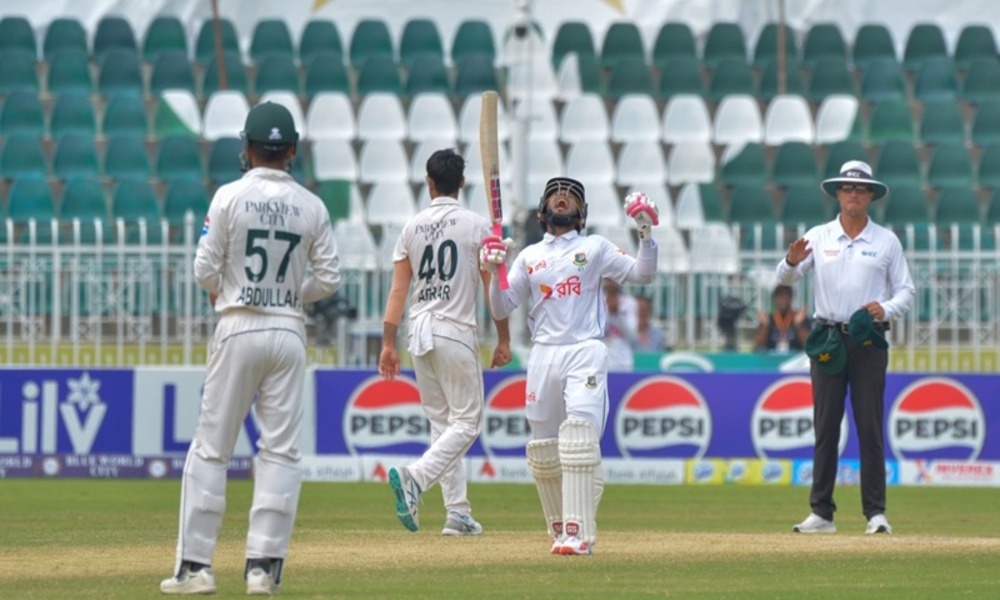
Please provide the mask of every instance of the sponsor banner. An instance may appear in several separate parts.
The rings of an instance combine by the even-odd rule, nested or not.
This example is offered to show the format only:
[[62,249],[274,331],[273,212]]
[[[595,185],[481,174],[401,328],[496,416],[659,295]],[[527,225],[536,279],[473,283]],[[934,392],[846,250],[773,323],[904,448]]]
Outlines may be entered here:
[[365,454],[358,457],[360,464],[360,481],[384,483],[388,483],[388,470],[393,467],[399,468],[408,464],[413,461],[415,457],[406,455],[394,454]]
[[753,485],[790,485],[792,480],[792,463],[786,460],[734,459],[726,461],[724,481],[730,484]]
[[362,480],[362,464],[357,456],[331,456],[303,455],[300,463],[303,473],[303,481],[332,482],[356,482]]
[[694,484],[721,484],[725,482],[727,472],[725,459],[709,459],[689,460],[685,461],[686,482]]
[[533,483],[533,478],[524,456],[518,458],[510,457],[477,457],[469,458],[464,461],[467,470],[469,482],[479,483],[483,482],[522,483]]
[[647,460],[643,459],[617,459],[613,458],[603,460],[603,467],[605,482],[609,484],[645,484],[678,485],[684,483],[685,475],[685,461],[680,459]]
[[[37,456],[12,455],[0,457],[0,477],[85,478],[127,479],[140,478],[163,479],[178,479],[182,477],[186,457],[168,456],[141,456],[122,454],[109,454],[99,453],[86,455],[68,455],[64,454]],[[252,475],[252,457],[235,457],[230,460],[228,471],[228,479],[249,479]]]
[[950,460],[936,460],[926,461],[922,460],[910,461],[905,460],[899,462],[899,478],[902,485],[966,486],[1000,486],[1000,462],[962,462]]
[[[861,468],[859,459],[842,459],[838,460],[838,467],[836,485],[860,485]],[[792,485],[812,486],[813,460],[798,460],[792,462]],[[899,463],[893,460],[887,460],[885,464],[886,468],[886,485],[897,485],[901,483]]]

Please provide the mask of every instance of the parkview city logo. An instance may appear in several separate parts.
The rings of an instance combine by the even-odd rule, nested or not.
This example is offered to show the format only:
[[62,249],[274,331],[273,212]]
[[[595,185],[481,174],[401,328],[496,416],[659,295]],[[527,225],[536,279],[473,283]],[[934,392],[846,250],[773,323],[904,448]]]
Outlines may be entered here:
[[430,442],[430,426],[421,406],[419,392],[415,380],[402,374],[392,381],[384,381],[380,375],[373,375],[358,385],[349,399],[344,413],[343,428],[345,444],[349,452],[353,454],[376,451],[386,453],[421,454]]
[[[757,455],[762,458],[811,458],[815,440],[812,389],[809,377],[796,376],[775,380],[759,397],[751,418],[751,436]],[[849,431],[846,412],[841,424],[839,446],[839,453],[842,454],[846,446]]]
[[890,448],[897,459],[937,459],[976,460],[982,450],[985,440],[986,423],[984,413],[976,396],[959,382],[947,378],[927,377],[913,382],[898,395],[889,413],[887,431]]
[[512,456],[523,457],[526,445],[531,438],[531,434],[525,413],[526,379],[525,375],[516,375],[504,379],[492,388],[485,401],[483,431],[480,441],[487,456]]
[[627,391],[616,416],[615,431],[619,449],[624,457],[702,458],[711,442],[712,418],[706,401],[697,389],[682,379],[669,376],[658,376],[640,380]]

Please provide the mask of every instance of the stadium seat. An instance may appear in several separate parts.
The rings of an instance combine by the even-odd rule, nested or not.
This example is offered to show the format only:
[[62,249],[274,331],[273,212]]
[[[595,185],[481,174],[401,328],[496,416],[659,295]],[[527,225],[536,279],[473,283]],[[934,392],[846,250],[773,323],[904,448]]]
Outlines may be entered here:
[[615,103],[625,95],[640,94],[654,97],[656,93],[653,81],[652,75],[643,58],[627,57],[623,56],[616,60],[610,72],[607,89],[607,97]]
[[615,182],[616,174],[616,165],[610,148],[605,141],[589,139],[572,144],[566,153],[566,176],[582,181],[586,185],[603,183],[610,184]]
[[492,60],[484,55],[473,55],[465,58],[459,65],[456,72],[455,87],[455,95],[459,98],[465,98],[473,94],[477,95],[483,91],[500,90]]
[[719,104],[716,110],[713,125],[713,133],[712,140],[718,145],[737,145],[747,142],[763,142],[763,122],[756,99],[752,95],[734,94],[725,97]]
[[857,29],[852,48],[852,56],[855,67],[862,71],[866,70],[869,62],[874,59],[887,58],[897,60],[893,38],[887,27],[881,24],[867,23]]
[[[622,207],[622,202],[614,187],[610,182],[574,177],[582,181],[586,187],[586,191],[588,207],[587,227],[602,230],[606,233],[613,231],[622,231],[624,223],[624,211]],[[570,167],[568,158],[567,163],[567,172],[569,177]]]
[[902,98],[894,98],[877,102],[871,112],[868,131],[868,138],[871,143],[879,145],[892,140],[900,140],[912,143],[915,139],[914,119],[906,100]]
[[673,186],[691,183],[712,183],[715,179],[715,173],[716,165],[714,152],[710,143],[703,141],[682,141],[675,144],[671,150],[667,165],[668,183]]
[[108,48],[100,62],[100,68],[98,78],[98,90],[106,97],[119,94],[130,94],[140,96],[144,94],[144,86],[139,53],[133,49]]
[[584,94],[564,105],[560,123],[560,139],[567,144],[572,144],[585,140],[592,140],[605,142],[609,139],[610,131],[610,124],[603,99],[593,94]]
[[253,88],[256,94],[261,95],[274,91],[283,91],[290,92],[296,95],[300,94],[301,85],[299,79],[299,70],[290,54],[267,54],[258,61]]
[[793,227],[797,230],[800,226],[806,229],[830,221],[833,215],[818,180],[808,184],[802,184],[789,186],[784,197],[779,214],[779,221],[783,223],[788,227]]
[[[200,26],[196,38],[194,53],[195,62],[205,65],[214,60],[216,53],[214,23],[210,18],[203,21]],[[237,31],[232,21],[222,16],[219,20],[222,40],[222,47],[224,54],[232,53],[239,56],[240,51]]]
[[932,56],[923,60],[918,68],[914,86],[914,97],[918,100],[925,102],[940,100],[952,100],[958,97],[958,82],[952,61],[946,56]]
[[661,129],[664,143],[672,144],[691,141],[700,142],[710,142],[712,138],[713,128],[707,105],[700,95],[679,94],[671,98],[664,109]]
[[933,57],[948,58],[948,53],[942,29],[936,24],[930,23],[917,23],[910,29],[904,49],[903,60],[905,68],[913,72],[919,71],[926,60]]
[[653,46],[652,61],[654,65],[661,65],[670,60],[681,58],[698,59],[694,34],[687,23],[676,21],[664,23],[659,30]]
[[592,55],[579,55],[575,53],[569,53],[564,58],[558,72],[558,88],[556,98],[567,102],[582,94],[592,94],[603,95],[606,90],[605,78],[596,57]]
[[[17,224],[24,224],[33,218],[37,221],[40,233],[48,231],[48,222],[57,217],[51,187],[44,176],[23,176],[15,179],[10,186],[8,200],[8,216]],[[45,235],[44,238],[46,242],[51,239],[51,235]]]
[[744,59],[732,58],[724,58],[717,61],[711,75],[709,87],[709,97],[716,102],[721,102],[725,97],[733,95],[744,95],[753,96],[757,90],[754,80],[753,71]]
[[[279,91],[267,92],[261,95],[258,104],[268,102],[272,102],[284,106],[292,116],[295,128],[300,140],[309,139],[311,136],[302,108],[298,95],[290,91]],[[303,147],[300,145],[299,152],[302,153]]]
[[812,144],[815,139],[815,128],[812,118],[812,113],[808,103],[802,96],[789,94],[777,96],[769,103],[764,120],[764,142],[769,145],[778,145],[790,141],[798,141]]
[[322,138],[314,141],[312,148],[313,174],[318,181],[339,180],[339,179],[356,181],[360,172],[357,160],[349,140],[340,138]]
[[690,271],[691,266],[689,254],[681,232],[673,226],[664,224],[661,218],[661,225],[652,229],[652,235],[657,244],[658,255],[657,264],[658,273],[675,274],[684,274]]
[[923,109],[920,122],[920,140],[927,144],[956,143],[964,144],[966,138],[965,129],[965,124],[959,104],[953,100],[942,100],[925,103]]
[[43,108],[36,91],[20,90],[7,94],[0,113],[0,134],[4,137],[12,135],[32,135],[40,137],[45,133],[45,125]]
[[138,48],[135,34],[129,21],[123,17],[117,16],[105,15],[98,20],[93,39],[93,56],[96,62],[101,64],[109,52],[113,50],[123,50],[138,54]]
[[[359,161],[359,175],[358,179],[360,183],[376,183],[384,181],[406,181],[408,177],[409,165],[406,153],[401,141],[390,139],[381,138],[365,141],[361,151]],[[478,172],[472,169],[472,173]]]
[[727,147],[720,160],[719,182],[728,187],[741,186],[755,186],[762,187],[767,183],[768,169],[763,146],[757,143],[735,144]]
[[159,15],[154,17],[145,31],[142,48],[142,56],[145,61],[155,63],[161,54],[176,52],[182,53],[187,57],[188,47],[186,30],[178,17],[170,15]]
[[596,58],[595,45],[589,24],[579,21],[563,21],[558,28],[552,46],[552,53],[551,60],[553,68],[560,68],[565,55],[573,52],[579,56],[588,56]]
[[328,211],[332,223],[342,220],[357,224],[363,224],[365,209],[363,199],[356,183],[348,180],[331,180],[320,182],[316,193],[322,200]]
[[60,202],[60,219],[63,224],[63,243],[71,243],[76,241],[70,225],[73,219],[80,219],[80,243],[87,244],[94,244],[98,238],[96,221],[101,226],[101,237],[104,242],[110,242],[113,238],[114,234],[108,219],[107,204],[104,191],[101,185],[95,181],[87,179],[72,179],[64,188]]
[[357,80],[357,90],[359,95],[363,96],[374,93],[390,93],[399,96],[404,92],[398,66],[392,58],[381,55],[372,55],[364,59],[363,65],[360,69]]
[[863,72],[861,84],[861,96],[865,101],[874,102],[890,99],[906,100],[908,96],[905,77],[902,67],[895,59],[885,58],[872,58],[867,64]]
[[242,151],[242,140],[238,137],[220,137],[213,140],[209,149],[207,161],[207,172],[209,180],[213,186],[219,186],[241,178],[243,173],[239,156]]
[[771,61],[764,65],[756,96],[763,102],[769,102],[779,95],[794,95],[803,96],[807,93],[801,78],[801,70],[799,62],[793,58],[789,58],[786,64],[784,93],[778,90],[778,61]]
[[234,90],[215,91],[208,99],[203,114],[202,136],[209,142],[225,137],[239,138],[244,127],[246,118],[250,108],[246,97],[242,92]]
[[643,46],[642,35],[637,25],[631,22],[620,21],[611,23],[605,33],[601,47],[600,60],[602,67],[614,70],[619,61],[623,59],[630,59],[645,62],[645,51]]
[[724,221],[724,216],[722,202],[718,191],[713,183],[687,183],[681,188],[675,208],[675,224],[679,229],[690,230],[696,230],[701,228],[707,223]]
[[93,136],[97,131],[95,113],[89,96],[82,93],[67,93],[57,96],[51,110],[50,127],[50,133],[55,138],[60,138],[67,134],[76,133],[84,133]]
[[65,180],[80,178],[97,178],[100,173],[97,154],[92,133],[66,133],[57,141],[53,155],[53,174],[55,178]]
[[620,187],[657,185],[667,180],[666,162],[658,139],[654,140],[637,140],[625,142],[620,149],[617,160],[615,181]]
[[860,142],[861,141],[853,140],[845,140],[833,143],[826,148],[823,164],[822,178],[825,179],[838,176],[842,165],[847,162],[853,160],[860,160],[872,164],[867,152]]
[[402,105],[398,96],[390,93],[372,93],[364,97],[359,107],[357,117],[358,137],[363,140],[374,139],[388,139],[403,141],[407,136],[407,121]]
[[412,68],[414,61],[421,57],[432,57],[439,63],[443,64],[444,54],[442,39],[434,21],[426,18],[415,18],[407,21],[402,30],[399,47],[401,64],[408,69]]
[[952,223],[981,223],[985,216],[981,210],[979,202],[974,191],[967,186],[948,186],[942,188],[935,204],[934,219],[939,226],[945,226]]
[[777,149],[774,155],[771,178],[775,185],[781,187],[789,187],[795,185],[804,185],[813,184],[819,180],[819,176],[816,158],[810,143],[799,141],[788,141],[781,144]]
[[457,121],[450,102],[447,96],[443,94],[428,93],[415,96],[410,103],[407,113],[405,130],[412,141],[419,142],[429,139],[442,138],[454,140],[458,138],[458,128]]
[[104,154],[103,167],[104,176],[114,179],[128,178],[137,179],[147,179],[151,173],[151,168],[143,138],[133,135],[116,135],[109,138]]
[[38,93],[39,85],[36,70],[36,56],[29,51],[18,47],[0,51],[0,94],[9,94],[14,92],[23,91]]
[[728,224],[717,222],[706,222],[703,226],[693,230],[690,237],[691,246],[690,250],[691,264],[691,271],[695,273],[703,273],[736,274],[739,270],[739,261],[740,251],[733,236],[732,230]]
[[983,149],[979,157],[978,170],[978,182],[981,187],[989,189],[1000,189],[1000,145],[996,144],[991,144]]
[[335,55],[341,57],[339,62],[343,62],[344,49],[342,39],[338,28],[334,20],[322,19],[312,19],[307,22],[301,33],[298,50],[300,62],[304,64],[309,64],[313,57],[319,54]]
[[479,56],[487,58],[491,64],[496,58],[496,51],[492,31],[488,22],[476,19],[470,19],[461,22],[457,28],[451,46],[451,61],[453,65],[458,66],[467,58],[471,56]]
[[660,70],[658,89],[659,96],[666,101],[680,94],[698,95],[704,97],[708,94],[698,61],[695,57],[685,56],[674,56],[656,64]]
[[[777,23],[770,22],[764,25],[756,41],[753,54],[753,63],[755,67],[763,69],[769,64],[776,61],[778,53],[778,38],[779,28]],[[784,53],[790,62],[794,61],[799,53],[795,33],[787,23],[784,27]]]
[[957,69],[963,70],[968,69],[972,62],[979,59],[992,59],[998,56],[997,43],[991,28],[981,24],[969,24],[962,27],[955,48],[953,58]]
[[47,89],[49,94],[56,95],[78,92],[88,94],[93,91],[93,83],[90,75],[87,52],[68,50],[57,51],[55,58],[49,61],[49,66],[47,74]]
[[310,138],[314,140],[325,139],[338,139],[351,140],[356,137],[356,123],[353,108],[349,98],[345,94],[336,92],[321,92],[312,98],[306,114],[306,127]]
[[777,223],[773,201],[769,192],[764,188],[754,185],[741,185],[733,188],[730,195],[728,221],[739,227],[741,248],[748,249],[758,247],[768,249],[783,246],[783,240],[779,240],[776,233],[776,227]]
[[441,57],[429,54],[413,57],[410,63],[405,86],[406,95],[411,97],[421,94],[434,93],[450,95],[452,91],[447,71]]
[[644,94],[631,94],[621,97],[616,103],[612,113],[610,138],[612,142],[622,142],[642,140],[659,141],[662,134],[660,127],[660,116],[654,98]]
[[306,63],[306,73],[304,85],[306,96],[312,98],[320,93],[327,92],[341,93],[346,95],[351,93],[351,89],[347,69],[340,55],[326,52],[317,52],[312,54]]
[[855,123],[859,117],[858,112],[858,101],[855,96],[847,95],[830,95],[823,100],[817,112],[816,121],[816,144],[828,144],[848,139],[855,127]]
[[[237,91],[245,95],[249,93],[249,82],[246,70],[238,53],[234,52],[225,52],[223,60],[226,80],[227,84],[226,91]],[[210,97],[215,93],[222,90],[216,55],[212,54],[206,61],[202,81],[201,92],[204,97]]]
[[166,90],[160,94],[154,107],[153,116],[153,133],[156,138],[164,138],[170,135],[180,134],[194,136],[200,136],[202,132],[202,116],[197,102],[192,93],[185,90]]
[[554,99],[559,91],[555,75],[547,61],[537,56],[530,60],[510,65],[507,70],[507,95],[508,101],[516,101],[532,99],[547,101]]
[[1000,88],[997,84],[1000,79],[1000,60],[995,58],[974,60],[968,68],[962,87],[962,98],[968,102],[979,103],[991,100],[1000,100]]
[[972,142],[978,146],[984,146],[1000,142],[1000,100],[989,100],[981,103],[976,107],[975,112],[971,125],[971,134]]
[[179,179],[170,182],[166,189],[164,200],[164,207],[163,214],[172,227],[178,228],[184,226],[186,213],[190,211],[193,217],[193,226],[197,232],[202,228],[204,217],[207,213],[209,202],[208,193],[200,179]]
[[185,52],[173,50],[164,50],[157,53],[156,57],[153,61],[150,79],[150,92],[154,95],[158,95],[167,90],[174,89],[181,89],[193,93],[197,93],[194,70]]
[[857,96],[858,94],[854,79],[849,70],[846,62],[839,58],[830,57],[818,59],[812,66],[810,75],[809,92],[809,98],[815,103],[820,103],[827,97],[833,95],[840,95]]
[[38,57],[38,50],[34,30],[26,17],[13,15],[9,15],[0,18],[0,53],[10,49],[20,49],[28,52],[34,56]]
[[52,63],[57,51],[68,50],[79,52],[85,55],[90,55],[87,40],[87,34],[81,23],[73,18],[62,18],[54,18],[49,24],[44,35],[43,48],[43,56],[46,61]]
[[945,187],[964,186],[968,188],[972,187],[975,179],[971,154],[963,142],[938,144],[931,155],[927,168],[927,183],[932,187]]
[[[150,244],[158,244],[163,240],[161,225],[162,216],[153,188],[146,179],[125,178],[117,181],[112,193],[112,217],[116,220],[121,218],[124,222],[126,243],[132,244],[142,242]],[[145,228],[145,239],[139,222],[144,220]]]
[[281,19],[261,19],[254,25],[249,52],[252,61],[261,64],[267,56],[282,56],[290,59],[294,57],[294,50],[291,34],[285,21]]
[[395,56],[394,47],[389,29],[383,20],[368,18],[358,22],[352,34],[348,54],[351,66],[360,70],[370,58],[377,57],[394,61]]
[[906,184],[898,184],[893,186],[891,192],[884,205],[882,218],[886,225],[895,229],[909,223],[930,223],[930,204],[926,195],[918,185]]
[[523,198],[522,203],[525,207],[530,209],[535,202],[535,192],[542,189],[549,178],[565,175],[565,163],[558,142],[554,139],[529,139],[526,150],[526,158],[527,170],[526,177],[530,198]]
[[745,64],[747,60],[747,45],[741,28],[738,23],[717,21],[710,26],[705,42],[702,59],[708,69],[715,71],[720,63],[728,59],[735,59]]
[[334,224],[334,236],[338,244],[338,251],[341,261],[342,268],[346,269],[364,271],[375,271],[378,267],[378,248],[370,229],[366,226],[359,226],[346,220],[337,220]]
[[9,180],[15,180],[26,177],[46,177],[49,169],[44,150],[39,136],[32,134],[12,134],[5,137],[0,156],[0,175]]
[[514,121],[523,118],[527,124],[527,136],[529,141],[533,139],[557,140],[559,135],[559,123],[555,106],[552,101],[537,98],[529,101],[516,102],[515,106]]
[[847,57],[846,44],[838,24],[832,22],[814,23],[807,31],[803,45],[802,61],[807,68],[811,68],[820,60],[833,58],[846,63]]
[[380,226],[391,225],[402,225],[416,213],[417,209],[411,186],[408,181],[384,181],[376,183],[368,193],[366,205],[366,215],[365,219],[367,224]]
[[[464,143],[478,143],[479,137],[481,106],[481,97],[477,95],[470,95],[465,97],[459,113],[459,140]],[[509,138],[510,132],[503,103],[498,103],[497,111],[498,131],[498,139],[502,142]]]
[[880,178],[894,187],[901,185],[922,186],[923,180],[919,157],[912,142],[899,140],[892,140],[885,143],[879,152],[876,170]]

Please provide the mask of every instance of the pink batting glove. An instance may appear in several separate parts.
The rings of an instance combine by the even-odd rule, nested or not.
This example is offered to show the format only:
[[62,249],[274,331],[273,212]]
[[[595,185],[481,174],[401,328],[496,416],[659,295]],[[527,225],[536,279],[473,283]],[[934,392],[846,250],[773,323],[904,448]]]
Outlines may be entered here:
[[635,221],[640,240],[647,241],[651,238],[651,226],[659,225],[658,211],[652,200],[644,192],[635,192],[627,196],[625,200],[625,210],[627,215]]
[[497,236],[487,236],[481,241],[480,256],[480,269],[495,272],[498,266],[504,263],[506,260],[508,249],[513,243],[511,239],[504,240]]

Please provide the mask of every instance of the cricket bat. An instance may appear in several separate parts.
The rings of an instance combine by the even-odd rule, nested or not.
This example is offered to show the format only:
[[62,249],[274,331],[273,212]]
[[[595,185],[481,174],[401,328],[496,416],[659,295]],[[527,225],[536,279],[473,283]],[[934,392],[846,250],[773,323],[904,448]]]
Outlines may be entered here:
[[[483,171],[484,184],[488,194],[488,205],[494,235],[503,238],[502,220],[501,186],[499,172],[498,127],[497,118],[498,95],[496,91],[487,91],[482,93],[481,100],[480,143],[481,159]],[[500,289],[508,289],[508,284],[506,264],[499,264],[497,271]]]

